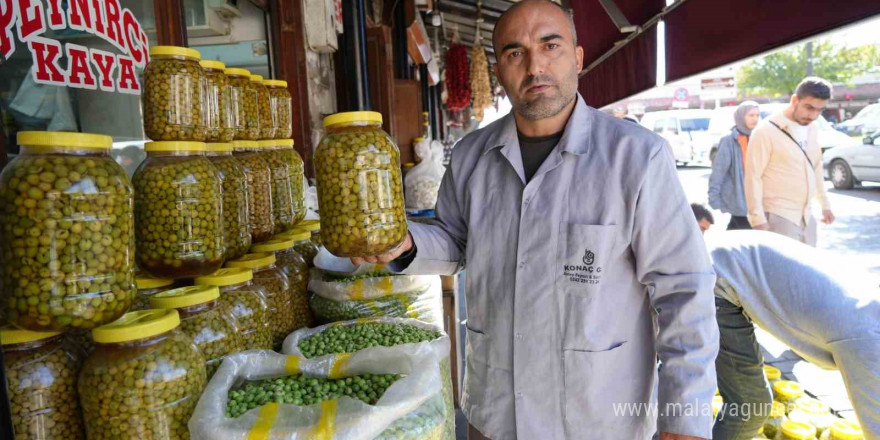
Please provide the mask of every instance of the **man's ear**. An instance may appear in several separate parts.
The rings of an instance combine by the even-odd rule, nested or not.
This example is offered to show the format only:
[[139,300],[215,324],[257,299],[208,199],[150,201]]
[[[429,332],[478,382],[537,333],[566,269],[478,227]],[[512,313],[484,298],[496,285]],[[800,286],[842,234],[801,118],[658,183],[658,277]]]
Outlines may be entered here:
[[576,55],[578,73],[579,72],[583,70],[583,68],[584,50],[581,46],[577,46],[576,49]]

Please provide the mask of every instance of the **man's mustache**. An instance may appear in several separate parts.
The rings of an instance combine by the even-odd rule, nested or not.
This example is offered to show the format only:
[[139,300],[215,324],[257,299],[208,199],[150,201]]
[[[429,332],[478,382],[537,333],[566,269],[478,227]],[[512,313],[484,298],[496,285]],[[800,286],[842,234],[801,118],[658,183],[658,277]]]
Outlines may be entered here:
[[556,85],[555,79],[549,75],[541,75],[537,76],[530,76],[525,79],[522,84],[520,89],[523,91],[535,85]]

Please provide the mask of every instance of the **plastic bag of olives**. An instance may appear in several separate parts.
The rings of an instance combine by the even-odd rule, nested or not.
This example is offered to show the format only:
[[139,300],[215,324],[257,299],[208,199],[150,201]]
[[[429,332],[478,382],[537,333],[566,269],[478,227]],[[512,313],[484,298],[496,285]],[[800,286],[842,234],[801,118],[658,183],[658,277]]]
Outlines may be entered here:
[[381,129],[382,115],[375,112],[350,112],[332,115],[325,118],[324,123],[327,133],[321,141],[314,155],[314,161],[321,218],[322,241],[327,250],[339,257],[373,256],[385,253],[400,245],[406,237],[407,227],[404,206],[404,200],[398,149],[391,137]]
[[205,144],[197,142],[152,142],[144,145],[149,157],[139,167],[132,179],[135,190],[135,206],[137,257],[138,267],[156,277],[176,279],[193,277],[214,272],[222,265],[225,253],[222,213],[222,192],[219,172],[205,156]]
[[[443,384],[442,374],[434,358],[415,358],[401,353],[388,358],[369,358],[355,355],[343,361],[312,360],[265,351],[241,353],[227,357],[203,393],[189,424],[192,438],[196,440],[221,439],[246,439],[258,418],[265,421],[268,410],[275,414],[265,426],[271,438],[288,440],[312,438],[316,429],[327,429],[335,440],[371,440],[399,420],[408,415],[442,392]],[[370,404],[359,398],[345,396],[309,405],[296,405],[296,396],[285,396],[284,392],[300,374],[314,379],[308,383],[307,396],[300,395],[300,401],[313,401],[313,393],[336,395],[331,386],[343,379],[351,389],[365,380],[385,380],[385,385],[379,384],[384,393],[372,395],[368,391],[365,400],[376,403]],[[271,404],[252,408],[248,404],[244,413],[236,407],[235,417],[229,417],[230,402],[239,399],[241,392],[247,393],[247,382],[266,381],[273,393]],[[387,386],[389,375],[404,376]],[[277,401],[275,397],[275,383],[280,386]],[[445,353],[449,353],[448,339],[445,344]],[[375,388],[364,383],[371,392]]]
[[61,334],[52,332],[33,332],[7,327],[0,330],[12,421],[12,428],[17,440],[72,440],[85,439],[85,432],[80,413],[76,382],[82,359],[75,349],[66,344]]
[[401,294],[413,292],[421,292],[427,289],[435,278],[431,276],[407,275],[392,274],[385,272],[373,272],[351,277],[335,277],[314,268],[309,281],[309,290],[325,298],[341,301],[374,299],[396,294]]
[[164,46],[155,46],[150,49],[150,61],[147,65],[144,72],[143,118],[145,132],[150,139],[156,141],[204,141],[206,136],[206,127],[202,119],[203,113],[202,101],[204,80],[204,72],[199,63],[200,55],[198,51],[182,47]]
[[422,291],[394,294],[373,299],[338,301],[326,298],[318,294],[313,294],[310,298],[310,306],[317,321],[321,323],[327,323],[365,318],[387,317],[392,318],[411,318],[433,324],[438,324],[442,322],[442,312],[441,293],[438,286],[432,286]]
[[134,224],[132,186],[123,169],[108,154],[113,142],[109,136],[78,133],[44,132],[18,132],[21,153],[5,167],[0,175],[0,313],[12,324],[34,331],[59,330],[70,328],[89,329],[117,319],[129,308],[134,291]]

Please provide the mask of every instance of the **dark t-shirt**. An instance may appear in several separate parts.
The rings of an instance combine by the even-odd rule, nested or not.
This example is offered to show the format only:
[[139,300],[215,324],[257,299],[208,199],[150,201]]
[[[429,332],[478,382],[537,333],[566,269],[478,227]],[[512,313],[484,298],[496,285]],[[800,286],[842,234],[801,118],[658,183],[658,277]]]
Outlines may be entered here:
[[521,154],[526,181],[529,182],[564,134],[564,130],[557,133],[548,136],[534,137],[527,137],[518,132],[518,138],[520,145]]

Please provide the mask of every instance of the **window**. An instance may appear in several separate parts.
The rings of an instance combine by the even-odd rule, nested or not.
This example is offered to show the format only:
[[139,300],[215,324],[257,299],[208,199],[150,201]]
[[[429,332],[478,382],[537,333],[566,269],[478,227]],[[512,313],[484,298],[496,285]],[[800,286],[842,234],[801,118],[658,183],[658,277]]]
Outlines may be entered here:
[[665,125],[667,120],[665,119],[658,119],[655,123],[653,128],[654,132],[658,133],[662,133],[664,130]]
[[680,120],[681,126],[682,131],[686,132],[699,131],[705,131],[709,129],[710,118],[689,118]]

